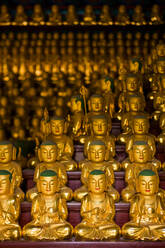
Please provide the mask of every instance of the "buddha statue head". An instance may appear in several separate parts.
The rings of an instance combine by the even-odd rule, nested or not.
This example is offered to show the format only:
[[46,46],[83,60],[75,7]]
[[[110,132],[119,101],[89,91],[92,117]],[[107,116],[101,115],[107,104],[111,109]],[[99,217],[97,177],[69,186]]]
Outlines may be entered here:
[[105,116],[103,115],[96,115],[98,116],[93,116],[91,119],[91,124],[90,122],[91,129],[91,133],[95,136],[105,136],[109,134],[109,130],[110,131],[112,126],[110,122],[109,124]]
[[134,13],[138,15],[140,15],[142,12],[142,6],[140,5],[136,5],[134,9]]
[[34,5],[33,14],[36,15],[42,15],[42,8],[40,4],[36,4]]
[[14,184],[12,178],[12,174],[7,170],[0,170],[0,197],[9,195],[13,193],[14,189]]
[[137,192],[138,192],[145,196],[151,196],[158,192],[159,188],[159,178],[157,174],[153,171],[148,169],[145,169],[140,172],[136,181],[136,188]]
[[23,5],[18,5],[16,9],[16,15],[25,15],[24,10],[24,9]]
[[144,111],[145,103],[143,98],[139,95],[130,95],[128,98],[128,106],[126,106],[128,112],[137,112]]
[[16,160],[16,154],[17,150],[16,147],[14,147],[12,143],[8,141],[1,141],[0,144],[0,163],[5,164],[7,164],[13,160]]
[[1,14],[2,16],[8,14],[8,9],[7,5],[3,4],[2,6],[1,4]]
[[59,14],[59,9],[58,5],[54,4],[53,4],[51,8],[51,10],[52,14],[56,15]]
[[105,172],[101,170],[95,170],[91,171],[88,177],[88,191],[94,194],[102,194],[105,190],[106,192],[107,187],[107,183]]
[[104,107],[103,102],[103,97],[101,95],[97,95],[95,94],[91,96],[88,102],[89,111],[94,112],[102,112]]
[[85,8],[85,15],[90,16],[94,15],[93,14],[93,7],[90,5],[86,5]]
[[132,73],[136,73],[140,72],[142,68],[142,64],[140,60],[141,59],[136,58],[132,58],[132,60],[131,58],[129,62],[130,70]]
[[144,141],[137,141],[133,143],[133,147],[129,152],[129,158],[131,162],[143,164],[146,163],[151,160],[152,156],[152,153],[148,143]]
[[165,43],[163,42],[159,42],[156,47],[156,53],[158,56],[159,57],[164,57],[165,55]]
[[53,116],[55,117],[51,118],[50,122],[50,126],[52,135],[56,136],[60,136],[64,134],[65,127],[65,123],[64,118],[57,116]]
[[57,158],[57,153],[58,151],[56,143],[51,141],[45,141],[43,142],[42,142],[39,149],[38,150],[38,155],[40,162],[51,163],[55,162]]
[[134,116],[132,124],[133,133],[138,135],[139,133],[139,135],[143,134],[147,134],[149,130],[149,118],[148,120],[147,116],[143,115],[136,115],[138,116]]
[[39,192],[43,193],[41,194],[45,196],[50,196],[55,194],[55,193],[59,191],[59,183],[58,179],[57,174],[55,171],[51,170],[44,170],[44,171],[40,173],[39,179],[37,181],[37,186],[38,192]]
[[38,117],[34,116],[31,121],[31,124],[32,128],[37,129],[40,127],[40,119]]
[[70,106],[72,113],[77,113],[83,111],[84,107],[84,103],[83,98],[79,95],[75,95],[77,96],[73,96],[72,95],[71,100]]
[[138,85],[139,87],[138,83],[138,79],[136,75],[131,73],[129,74],[128,74],[126,79],[125,82],[126,91],[129,92],[137,92],[138,90]]
[[157,70],[158,73],[160,74],[164,74],[165,72],[165,57],[159,57],[156,62]]
[[101,88],[103,92],[106,92],[113,91],[114,87],[114,82],[113,78],[109,77],[102,77],[100,81],[101,81]]
[[87,152],[88,156],[88,160],[89,160],[94,163],[101,163],[109,158],[109,152],[107,148],[106,150],[106,146],[104,142],[100,140],[94,140],[96,141],[92,141],[90,144]]

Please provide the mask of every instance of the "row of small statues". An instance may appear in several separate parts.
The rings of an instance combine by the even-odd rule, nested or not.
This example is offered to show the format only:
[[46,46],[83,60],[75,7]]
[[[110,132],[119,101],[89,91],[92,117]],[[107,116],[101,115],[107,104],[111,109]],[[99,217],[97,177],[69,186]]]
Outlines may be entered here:
[[[69,32],[41,32],[36,33],[32,32],[31,33],[25,32],[13,32],[11,31],[7,34],[6,32],[2,32],[0,38],[0,45],[1,49],[5,47],[16,49],[20,49],[21,54],[24,51],[21,51],[27,47],[33,47],[33,49],[37,49],[37,47],[41,47],[43,49],[49,48],[53,47],[54,49],[59,47],[64,48],[74,47],[79,48],[84,48],[88,46],[93,48],[97,47],[98,48],[110,48],[123,46],[127,48],[128,47],[147,47],[145,48],[155,47],[160,39],[164,40],[164,33],[152,32],[147,31],[143,33],[141,32],[135,32],[134,34],[131,32],[109,32],[107,33],[103,31],[90,33],[91,32],[81,32],[75,33],[71,31]],[[8,51],[11,53],[13,51]]]
[[16,13],[13,21],[8,9],[7,5],[1,5],[0,18],[0,25],[59,25],[79,25],[77,24],[84,25],[111,25],[115,24],[120,25],[126,25],[130,24],[137,25],[144,25],[149,24],[151,25],[156,24],[160,24],[164,23],[163,19],[163,15],[162,15],[160,10],[160,6],[156,4],[151,7],[151,11],[149,17],[145,16],[143,12],[143,9],[141,5],[136,5],[133,10],[132,19],[130,16],[125,5],[119,5],[117,15],[114,19],[110,12],[110,5],[103,5],[100,9],[99,21],[97,21],[96,15],[93,9],[93,5],[86,5],[84,9],[84,13],[81,21],[74,5],[69,5],[67,9],[67,13],[65,15],[65,19],[64,21],[58,5],[52,5],[51,10],[49,15],[48,13],[48,20],[44,20],[46,15],[43,10],[41,4],[35,4],[33,8],[33,12],[30,18],[29,18],[24,9],[24,5],[18,5],[16,8]]
[[[20,202],[24,199],[24,194],[19,186],[22,180],[21,169],[19,164],[15,159],[16,152],[14,147],[10,142],[6,141],[0,143],[0,214],[1,221],[0,228],[1,233],[0,240],[15,240],[20,238],[22,234],[25,239],[38,240],[56,240],[69,239],[74,234],[78,240],[109,240],[119,238],[121,233],[125,239],[142,240],[165,240],[165,224],[164,215],[165,211],[164,198],[165,191],[159,187],[158,167],[156,167],[151,158],[151,152],[150,145],[146,142],[142,140],[133,143],[133,151],[130,155],[131,162],[126,169],[125,178],[128,186],[123,190],[121,194],[124,201],[130,202],[130,221],[122,226],[122,229],[114,223],[115,209],[114,202],[118,201],[120,196],[116,189],[113,187],[114,179],[113,165],[105,160],[106,153],[110,150],[105,148],[105,144],[100,140],[95,140],[90,144],[88,153],[90,154],[89,160],[82,164],[81,182],[84,184],[73,193],[71,189],[66,186],[67,180],[67,175],[64,163],[56,161],[58,154],[56,143],[47,140],[42,143],[38,149],[38,156],[39,160],[36,166],[34,175],[35,187],[27,191],[26,196],[28,200],[32,201],[32,208],[31,213],[32,217],[32,221],[24,226],[22,232],[18,223],[18,219],[20,211]],[[81,211],[82,221],[74,228],[66,221],[68,213],[67,208],[66,201],[71,200],[73,195],[76,200],[81,201]]]

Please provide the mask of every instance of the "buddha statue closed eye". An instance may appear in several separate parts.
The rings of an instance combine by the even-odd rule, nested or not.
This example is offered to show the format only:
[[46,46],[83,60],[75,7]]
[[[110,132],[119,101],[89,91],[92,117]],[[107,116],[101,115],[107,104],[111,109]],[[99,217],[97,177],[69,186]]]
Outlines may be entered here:
[[77,239],[102,240],[111,239],[119,237],[120,233],[120,229],[113,220],[115,212],[115,208],[113,200],[111,196],[107,192],[107,187],[108,187],[107,183],[108,179],[105,172],[101,170],[94,170],[89,173],[88,179],[88,194],[82,199],[81,210],[82,222],[75,227],[75,234]]
[[126,239],[141,240],[150,240],[154,241],[159,240],[165,240],[165,209],[163,200],[160,196],[158,192],[159,192],[159,177],[154,171],[149,169],[145,169],[140,172],[137,176],[136,181],[136,190],[137,194],[134,197],[131,202],[130,211],[130,222],[126,223],[122,228],[122,234]]

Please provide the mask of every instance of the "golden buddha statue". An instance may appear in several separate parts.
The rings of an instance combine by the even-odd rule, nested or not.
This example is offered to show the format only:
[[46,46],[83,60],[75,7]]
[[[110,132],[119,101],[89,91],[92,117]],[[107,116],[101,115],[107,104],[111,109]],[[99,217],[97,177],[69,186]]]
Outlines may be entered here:
[[158,4],[154,4],[151,9],[150,20],[149,24],[152,24],[150,25],[155,24],[161,24],[163,23],[163,19],[161,14],[160,12],[160,8]]
[[[162,104],[162,114],[161,112],[159,120],[159,124],[161,131],[162,132],[158,135],[157,139],[157,142],[161,144],[165,144],[165,104]],[[164,164],[165,166],[165,163]]]
[[123,200],[127,202],[129,202],[135,194],[136,193],[135,182],[136,179],[140,171],[144,170],[145,169],[150,169],[156,172],[157,174],[157,169],[155,165],[155,164],[152,163],[152,153],[148,143],[144,141],[136,141],[133,145],[132,151],[131,149],[129,152],[129,158],[132,163],[128,165],[128,166],[125,173],[125,182],[129,185],[124,189],[122,190],[121,195]]
[[118,12],[116,20],[116,24],[119,25],[128,25],[130,21],[129,22],[129,17],[127,13],[127,11],[125,5],[120,5],[118,9]]
[[87,185],[88,185],[88,194],[82,199],[81,210],[81,215],[83,219],[82,222],[75,227],[75,232],[76,238],[82,239],[97,240],[102,240],[111,239],[119,237],[120,233],[120,228],[113,220],[115,213],[115,207],[114,202],[111,196],[107,193],[107,189],[108,185],[107,183],[108,179],[104,171],[100,170],[94,170],[89,173]]
[[33,9],[32,20],[30,23],[32,25],[43,25],[44,23],[44,16],[41,5],[39,4],[35,4]]
[[0,173],[0,188],[1,186],[0,195],[0,207],[1,205],[0,212],[0,221],[1,219],[0,230],[1,234],[0,239],[1,241],[8,240],[18,240],[21,236],[21,228],[18,223],[18,220],[20,212],[20,199],[15,196],[14,191],[15,185],[15,181],[13,173],[7,170],[2,170],[1,168]]
[[65,25],[75,25],[79,24],[78,15],[77,17],[75,6],[73,5],[69,5],[67,10],[66,19],[64,22]]
[[[153,104],[155,111],[153,114],[154,119],[157,120],[158,120],[161,114],[161,112],[165,112],[162,110],[164,110],[165,98],[165,73],[159,76],[158,87],[159,89],[155,95],[154,99]],[[164,61],[164,66],[165,64],[165,59]]]
[[16,13],[14,21],[12,24],[15,25],[27,25],[27,16],[24,10],[24,7],[22,5],[18,5],[16,9]]
[[50,25],[61,25],[62,23],[62,17],[59,11],[59,9],[58,5],[54,5],[56,4],[52,5],[51,9],[51,13],[49,15],[49,20],[47,24]]
[[121,124],[123,131],[118,137],[117,140],[121,142],[122,143],[126,143],[129,136],[132,135],[132,130],[131,128],[132,124],[132,120],[134,116],[139,115],[145,115],[149,117],[150,116],[146,113],[144,113],[145,102],[144,97],[143,95],[130,95],[127,99],[127,112],[123,114],[122,115]]
[[74,170],[77,168],[77,164],[72,158],[74,152],[74,148],[72,139],[64,134],[65,132],[66,126],[65,128],[65,123],[64,118],[55,116],[50,121],[50,128],[51,130],[50,135],[48,135],[47,139],[56,143],[58,148],[58,161],[64,164],[66,171],[69,171]]
[[109,153],[108,148],[107,150],[105,144],[103,141],[99,140],[94,140],[96,141],[91,142],[89,146],[88,155],[88,160],[84,163],[82,167],[81,180],[83,186],[75,190],[74,195],[75,200],[80,201],[84,196],[88,194],[88,190],[87,186],[88,178],[89,174],[91,171],[96,169],[105,171],[105,172],[109,179],[107,183],[108,186],[107,191],[109,195],[111,195],[114,200],[114,201],[118,201],[120,197],[120,196],[117,190],[113,188],[112,184],[114,183],[114,174],[112,164],[105,160],[108,156],[109,158]]
[[103,5],[102,8],[100,16],[99,24],[104,25],[112,25],[113,23],[112,18],[110,14],[109,5]]
[[[121,119],[121,112],[126,112],[126,110],[128,98],[131,95],[141,95],[142,89],[140,83],[136,74],[131,73],[124,75],[124,78],[122,78],[123,84],[123,92],[120,94],[118,102],[119,112],[117,115],[117,117],[120,121]],[[135,64],[133,62],[133,64],[135,68]]]
[[81,25],[95,25],[96,23],[96,17],[93,11],[93,7],[90,5],[86,5],[85,8],[84,12],[83,21],[82,20]]
[[15,161],[16,159],[16,154],[17,150],[16,149],[11,142],[7,141],[1,141],[0,144],[0,169],[3,170],[7,170],[12,174],[14,185],[14,192],[15,196],[21,200],[25,199],[24,198],[24,194],[20,187],[20,185],[22,181],[22,173],[20,165]]
[[[155,165],[158,170],[160,170],[161,166],[161,162],[158,160],[154,158],[154,156],[156,152],[156,145],[155,147],[156,137],[153,135],[148,133],[149,129],[149,120],[147,116],[145,115],[136,115],[138,116],[134,116],[132,122],[132,135],[129,136],[127,140],[126,147],[126,152],[128,153],[132,150],[133,146],[133,144],[137,141],[142,141],[146,142],[149,146],[151,153],[151,162]],[[126,169],[131,162],[127,157],[122,163],[122,168]]]
[[[109,114],[110,113],[105,112],[104,105],[104,99],[102,95],[99,95],[95,94],[91,96],[88,101],[88,107],[89,111],[86,118],[87,118],[88,128],[89,130],[89,126],[91,122],[92,117],[94,116],[101,115],[105,115],[107,119],[108,123],[111,123],[111,118]],[[90,130],[87,131],[90,132]]]
[[73,140],[78,141],[81,143],[83,143],[85,142],[85,138],[84,121],[84,103],[83,99],[80,95],[76,95],[71,97],[70,106],[72,114],[70,115],[68,115],[68,119],[67,119],[69,127],[68,126],[68,131],[69,135]]
[[[112,135],[110,135],[111,127],[112,129],[112,124],[107,122],[107,120],[105,116],[94,116],[91,120],[90,129],[91,127],[91,136],[88,136],[85,141],[84,148],[84,156],[87,157],[88,157],[89,149],[90,144],[94,141],[96,140],[100,140],[104,142],[109,152],[108,152],[105,160],[110,164],[111,164],[114,171],[116,171],[120,170],[120,163],[114,159],[115,153],[115,137]],[[83,166],[84,162],[86,162],[86,158],[85,161],[81,161],[79,164],[79,165],[80,170]]]
[[113,91],[112,93],[114,85],[114,80],[111,78],[107,77],[105,78],[101,78],[101,83],[102,95],[104,99],[104,104],[105,112],[109,113],[111,118],[115,117],[114,116],[115,108],[115,99]]
[[10,25],[11,16],[10,15],[8,11],[7,5],[3,5],[5,4],[1,5],[0,20],[0,25]]
[[23,235],[25,239],[38,240],[60,240],[71,237],[73,229],[70,223],[66,222],[67,216],[68,214],[66,202],[61,196],[59,192],[60,192],[60,181],[57,174],[54,170],[45,170],[40,173],[37,182],[38,195],[33,199],[32,204],[32,209],[31,213],[32,217],[32,221],[24,226],[23,231]]
[[159,240],[165,240],[165,221],[164,217],[165,209],[164,204],[159,194],[159,178],[157,174],[153,170],[149,169],[144,169],[137,175],[136,182],[136,191],[137,193],[131,201],[130,214],[130,222],[124,224],[122,228],[122,234],[126,239],[141,240],[150,240],[154,241]]
[[134,9],[134,12],[132,17],[133,19],[132,24],[137,25],[145,25],[146,23],[144,16],[143,9],[142,11],[142,6],[140,5],[136,5]]
[[[67,176],[65,168],[63,164],[58,162],[57,163],[58,149],[56,143],[55,143],[51,141],[44,141],[40,146],[40,147],[38,150],[38,156],[40,163],[38,163],[35,169],[34,177],[33,181],[37,183],[37,181],[41,175],[39,174],[45,170],[52,170],[56,172],[58,176],[58,178],[60,185],[60,192],[64,199],[69,200],[73,199],[72,198],[72,195],[73,193],[71,189],[65,186],[65,185],[67,182]],[[37,187],[35,187],[27,191],[27,195],[26,193],[27,200],[31,201],[40,193],[37,191]]]

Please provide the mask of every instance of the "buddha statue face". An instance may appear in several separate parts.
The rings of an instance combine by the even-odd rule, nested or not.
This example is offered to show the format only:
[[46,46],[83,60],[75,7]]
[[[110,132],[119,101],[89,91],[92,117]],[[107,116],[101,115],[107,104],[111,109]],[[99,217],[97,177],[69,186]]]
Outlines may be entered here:
[[7,13],[8,13],[8,9],[6,5],[2,5],[1,8],[1,14],[3,15]]
[[109,15],[109,5],[103,5],[102,9],[102,13],[105,15]]
[[96,144],[91,143],[91,145],[89,147],[88,155],[88,159],[93,162],[98,163],[103,162],[105,159],[106,152],[105,145],[100,143],[100,144],[96,142]]
[[138,82],[136,77],[134,76],[129,76],[126,80],[126,87],[127,91],[132,92],[133,92],[137,91],[138,87]]
[[48,144],[44,144],[42,143],[40,148],[39,151],[39,156],[40,160],[47,163],[51,163],[56,161],[57,157],[57,148],[56,144],[50,144],[50,146],[48,142]]
[[63,134],[64,130],[64,120],[60,119],[53,119],[53,121],[52,119],[50,123],[51,125],[51,131],[53,135],[58,136]]
[[12,160],[13,156],[13,145],[7,142],[1,142],[0,145],[0,163],[4,163],[2,164],[8,163]]
[[103,98],[100,96],[92,96],[90,99],[90,103],[91,111],[94,112],[98,112],[103,111]]
[[161,86],[162,90],[165,90],[165,74],[163,74],[160,79]]
[[24,14],[24,9],[22,5],[18,5],[16,11],[17,14],[19,15]]
[[149,127],[149,120],[146,118],[141,117],[137,117],[136,119],[136,116],[133,120],[133,130],[135,134],[144,134],[148,133]]
[[118,11],[121,15],[122,14],[126,13],[126,9],[125,5],[120,5],[118,9]]
[[108,124],[105,118],[93,118],[92,121],[91,126],[92,124],[92,128],[94,135],[106,135],[108,130]]
[[141,110],[142,104],[142,99],[140,97],[136,96],[133,96],[129,97],[128,103],[129,107],[129,111],[132,112],[137,112]]
[[101,89],[104,91],[110,91],[111,89],[111,83],[112,83],[110,79],[108,79],[102,78],[101,81]]
[[[165,44],[163,43],[161,43],[157,45],[156,48],[157,55],[161,57],[164,56],[165,56]],[[156,34],[157,34],[157,33],[156,32]]]
[[139,163],[147,163],[145,162],[149,161],[150,157],[150,150],[148,144],[144,143],[146,142],[142,142],[138,141],[140,142],[135,142],[134,146],[133,144],[132,154],[134,162]]
[[31,122],[32,123],[32,127],[35,128],[39,128],[40,124],[40,120],[36,117],[34,117]]
[[159,184],[159,179],[155,172],[151,170],[145,169],[139,173],[139,175],[137,179],[136,185],[137,191],[141,193],[142,195],[147,196],[151,196],[158,192]]
[[129,67],[130,65],[130,71],[135,73],[139,71],[140,69],[140,61],[136,60],[130,60]]
[[95,173],[93,174],[97,174],[96,175],[92,175],[91,172],[88,178],[88,190],[92,193],[96,194],[100,194],[104,192],[106,189],[106,178],[104,172],[103,174],[99,174]]
[[37,15],[42,13],[42,9],[40,4],[36,4],[35,6],[34,4],[34,14],[36,14]]
[[68,14],[72,15],[75,14],[75,6],[73,5],[69,5],[68,8]]
[[82,110],[82,99],[78,96],[76,97],[72,97],[71,99],[71,103],[70,108],[71,106],[71,111],[74,113],[78,112]]
[[141,14],[142,12],[142,6],[140,5],[136,5],[134,10],[136,14]]
[[93,9],[91,5],[87,5],[86,7],[85,5],[85,14],[88,15],[92,15],[93,13]]
[[1,196],[5,195],[3,196],[9,195],[11,191],[10,192],[11,186],[11,178],[12,176],[10,172],[5,170],[3,172],[1,169],[0,174],[0,196]]
[[51,9],[53,14],[58,14],[59,12],[59,10],[58,5],[52,5],[52,8]]
[[40,176],[39,183],[40,192],[44,195],[48,196],[53,195],[57,192],[57,185],[58,183],[57,176]]
[[157,63],[157,69],[158,73],[163,74],[165,73],[165,58],[164,60],[162,59],[163,60],[158,60]]

